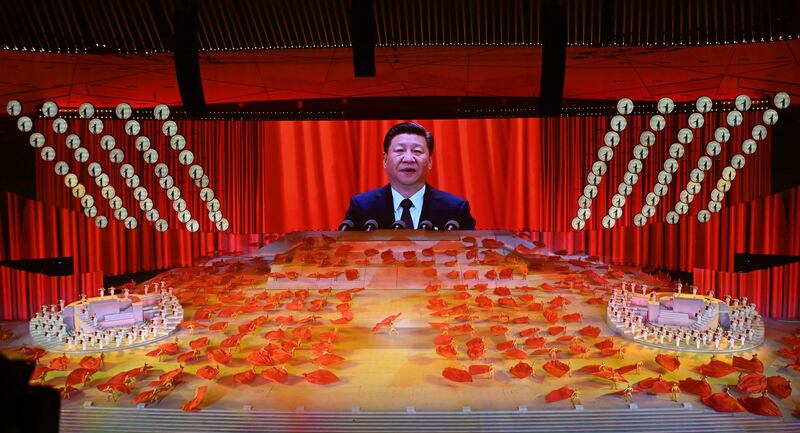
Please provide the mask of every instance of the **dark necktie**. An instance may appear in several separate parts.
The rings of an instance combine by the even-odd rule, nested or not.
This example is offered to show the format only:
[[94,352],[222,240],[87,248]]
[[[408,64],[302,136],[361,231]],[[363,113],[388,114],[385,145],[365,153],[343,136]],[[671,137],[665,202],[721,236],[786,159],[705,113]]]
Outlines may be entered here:
[[413,205],[412,201],[407,198],[402,200],[400,205],[403,209],[401,217],[401,221],[405,223],[407,229],[414,229],[413,221],[411,216],[410,209]]

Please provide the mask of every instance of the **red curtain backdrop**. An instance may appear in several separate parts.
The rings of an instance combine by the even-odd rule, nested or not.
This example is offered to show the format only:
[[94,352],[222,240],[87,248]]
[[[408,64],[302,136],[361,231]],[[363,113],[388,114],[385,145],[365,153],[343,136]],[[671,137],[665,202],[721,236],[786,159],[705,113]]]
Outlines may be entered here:
[[[199,163],[203,165],[222,204],[222,213],[230,220],[232,233],[260,233],[331,229],[339,225],[352,195],[387,183],[382,164],[382,142],[384,134],[397,121],[178,121],[180,130]],[[430,182],[436,187],[470,199],[479,228],[526,228],[542,231],[568,231],[577,209],[577,200],[610,123],[609,116],[581,116],[545,119],[496,119],[419,121],[433,132],[437,142]],[[600,228],[600,221],[607,209],[650,116],[631,116],[592,208],[593,215],[586,228]],[[686,126],[686,113],[667,116],[667,129],[656,134],[657,139],[618,225],[632,225],[632,216],[641,209],[643,197],[652,189],[669,147],[676,139],[678,129]],[[178,152],[169,147],[167,138],[160,131],[160,122],[144,121],[142,134],[148,136],[164,161],[203,231],[214,231],[186,167],[177,163]],[[769,194],[771,175],[771,144],[768,136],[737,177],[724,203],[729,206]],[[106,121],[103,133],[115,136],[118,144],[152,195],[160,215],[167,215],[172,228],[179,224],[163,189],[159,187],[152,167],[133,146],[134,138],[122,133],[123,121]],[[677,200],[677,192],[683,188],[716,127],[724,124],[724,111],[706,114],[706,126],[695,132],[695,140],[688,145],[679,170],[655,219],[661,221]],[[151,230],[119,173],[119,164],[110,163],[107,152],[99,148],[100,136],[89,134],[86,121],[70,120],[70,127],[90,152],[90,161],[100,162],[128,211],[133,210],[146,230]],[[732,128],[732,136],[703,182],[703,189],[692,204],[689,220],[708,202],[710,191],[733,154],[741,153],[740,144],[760,118],[758,113],[748,112],[743,126]],[[37,167],[37,193],[40,201],[80,211],[80,205],[53,170],[54,163],[39,160]],[[65,159],[93,195],[99,199],[99,188],[92,182],[85,165],[76,162],[64,144],[64,135],[57,136],[47,121],[37,121],[37,130],[46,132],[47,142],[55,147],[58,159]],[[103,199],[97,209],[107,216],[111,212]]]
[[771,254],[800,256],[800,230],[796,227],[800,217],[800,186],[783,192],[724,208],[707,223],[701,224],[695,219],[691,221],[682,221],[675,226],[660,221],[641,228],[633,226],[576,232],[533,232],[530,238],[543,242],[553,250],[565,250],[570,254],[579,252],[600,257],[605,261],[611,263],[693,272],[698,268],[723,271],[734,271],[734,253]]
[[143,230],[128,230],[117,223],[112,223],[105,229],[98,229],[92,219],[87,218],[80,212],[45,204],[40,201],[29,200],[11,193],[0,194],[0,244],[9,247],[0,249],[0,260],[14,260],[65,257],[73,257],[74,273],[102,271],[104,275],[117,275],[182,266],[188,266],[203,257],[209,257],[217,252],[233,255],[252,251],[277,238],[280,234],[242,234],[214,232],[190,233],[185,230],[172,230],[162,233],[147,227]]
[[778,317],[788,319],[800,319],[800,262],[746,273],[720,272],[703,269],[695,269],[693,275],[694,283],[705,292],[713,288],[717,297],[722,299],[726,295],[740,298],[744,296],[748,297],[748,302],[756,303],[761,314],[770,317]]
[[32,314],[46,304],[57,304],[59,299],[64,299],[68,303],[78,299],[80,293],[90,288],[103,287],[103,276],[101,272],[95,272],[54,277],[22,271],[6,267],[0,265],[0,320],[19,320],[31,318]]
[[[70,133],[77,133],[90,153],[90,161],[80,165],[65,146],[65,135],[55,135],[49,121],[36,120],[36,128],[56,150],[56,161],[65,160],[94,197],[99,211],[113,221],[102,231],[82,215],[80,204],[53,169],[55,164],[37,159],[37,202],[5,196],[6,209],[0,216],[3,259],[73,256],[77,274],[100,271],[113,275],[185,265],[216,250],[245,251],[263,243],[262,233],[336,228],[352,195],[386,183],[381,161],[383,135],[397,121],[178,121],[179,129],[207,174],[231,226],[225,234],[215,231],[195,185],[160,129],[160,122],[144,119],[142,135],[148,136],[180,188],[190,211],[200,224],[200,232],[192,234],[181,227],[152,166],[145,163],[132,138],[124,134],[122,121],[106,120],[104,134],[90,135],[85,120],[70,120]],[[610,116],[582,116],[544,119],[420,120],[437,137],[430,184],[469,199],[480,229],[540,230],[542,237],[616,262],[689,271],[698,268],[731,271],[733,252],[797,254],[799,231],[788,223],[800,217],[798,193],[768,197],[771,180],[771,138],[766,138],[738,173],[725,200],[724,209],[703,226],[695,215],[709,201],[709,194],[721,172],[761,114],[746,112],[744,125],[731,129],[732,136],[702,183],[702,190],[679,225],[662,223],[717,126],[724,125],[724,112],[707,113],[704,127],[696,131],[678,171],[651,224],[643,229],[633,226],[631,217],[641,209],[644,196],[651,190],[678,129],[686,126],[688,113],[668,115],[666,130],[656,133],[657,138],[616,228],[604,231],[599,225],[650,116],[632,115],[592,207],[593,214],[584,232],[573,232],[570,226],[585,180],[610,121]],[[147,222],[119,173],[119,164],[113,164],[99,144],[101,135],[113,135],[155,202],[155,208],[169,221],[170,231],[160,234]],[[111,210],[86,170],[89,162],[99,161],[126,208],[139,220],[139,228],[130,232],[113,219]],[[27,137],[20,137],[21,145],[27,146]]]

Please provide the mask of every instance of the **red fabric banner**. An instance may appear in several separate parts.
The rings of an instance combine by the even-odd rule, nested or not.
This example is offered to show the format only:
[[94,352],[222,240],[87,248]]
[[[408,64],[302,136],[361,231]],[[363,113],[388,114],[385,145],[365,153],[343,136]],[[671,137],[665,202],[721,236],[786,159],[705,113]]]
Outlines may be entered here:
[[[352,195],[387,183],[382,164],[382,142],[385,132],[397,121],[178,121],[179,131],[208,175],[233,233],[260,233],[337,228]],[[420,120],[434,135],[436,142],[430,181],[433,186],[469,199],[480,229],[525,228],[540,231],[567,231],[577,210],[577,201],[610,123],[610,116],[582,116],[561,118],[517,119]],[[47,143],[56,149],[56,160],[65,160],[98,202],[99,213],[110,216],[111,212],[86,168],[89,162],[98,161],[127,208],[146,230],[152,230],[119,173],[120,165],[109,162],[109,152],[98,146],[102,135],[109,134],[116,138],[116,148],[125,151],[125,162],[130,163],[155,202],[155,207],[174,229],[180,225],[154,172],[154,164],[147,164],[134,146],[135,138],[123,133],[123,120],[105,120],[103,134],[89,134],[87,120],[70,120],[70,132],[77,134],[90,155],[88,163],[79,164],[65,145],[65,135],[55,135],[48,120],[37,120],[35,129],[45,134]],[[642,131],[646,130],[650,115],[628,116],[628,123],[595,199],[587,229],[598,229],[621,180]],[[161,130],[161,121],[142,120],[142,133],[159,153],[202,231],[214,231],[197,188]],[[686,127],[685,113],[667,115],[667,128],[659,133],[617,226],[632,226],[632,216],[640,210],[646,193],[651,191],[679,128]],[[771,178],[771,143],[769,134],[739,173],[725,199],[724,205],[733,205],[769,194]],[[674,204],[717,126],[725,125],[725,112],[707,113],[704,127],[696,130],[694,141],[689,145],[654,221],[661,221]],[[741,142],[760,119],[757,111],[746,112],[743,126],[731,129],[731,138],[715,161],[689,211],[692,216],[709,202],[709,193],[731,156],[741,152]],[[37,196],[44,202],[81,211],[80,204],[53,169],[54,164],[37,158]]]
[[800,256],[800,233],[795,222],[800,221],[800,186],[789,190],[725,208],[713,215],[709,222],[702,224],[692,215],[690,220],[681,220],[676,226],[662,222],[655,222],[640,228],[633,226],[594,230],[559,232],[529,233],[531,239],[543,242],[553,250],[565,250],[570,254],[578,252],[597,256],[610,263],[693,272],[695,268],[713,269],[723,271],[734,271],[734,253],[772,254]]
[[95,272],[54,277],[22,271],[6,267],[0,265],[0,320],[19,320],[31,318],[32,314],[46,304],[57,304],[59,299],[63,299],[68,303],[78,299],[79,294],[91,288],[98,288],[103,286],[103,272]]
[[[147,135],[179,187],[193,217],[200,223],[200,233],[190,233],[181,226],[154,172],[154,164],[146,164],[120,120],[106,120],[103,134],[89,134],[86,120],[69,120],[69,133],[76,133],[90,153],[89,161],[80,165],[65,144],[65,135],[55,135],[49,121],[39,119],[36,126],[56,152],[56,161],[65,160],[96,200],[99,213],[109,217],[109,227],[102,230],[82,214],[81,205],[54,170],[54,162],[36,161],[38,202],[5,193],[0,200],[0,260],[71,256],[78,274],[97,272],[112,275],[190,265],[197,258],[219,252],[251,251],[266,242],[265,233],[336,228],[353,194],[385,184],[382,162],[382,136],[395,121],[178,121],[179,130],[209,177],[231,229],[222,234],[213,227],[198,189],[160,129],[161,122],[142,120],[142,135]],[[725,198],[723,210],[705,224],[698,223],[696,213],[708,203],[710,191],[733,154],[741,152],[740,145],[761,115],[756,111],[746,112],[743,126],[731,129],[731,136],[702,183],[702,189],[679,224],[670,226],[663,221],[717,126],[724,125],[724,112],[709,113],[679,163],[680,168],[650,224],[643,228],[633,226],[632,218],[641,208],[644,197],[651,189],[680,127],[685,127],[686,113],[667,115],[667,129],[658,133],[621,218],[613,230],[600,229],[600,224],[650,116],[628,116],[629,122],[592,206],[593,215],[583,232],[574,232],[570,226],[585,179],[609,125],[610,116],[584,116],[544,119],[493,119],[420,121],[437,138],[430,184],[469,199],[480,229],[530,229],[551,248],[585,252],[615,263],[691,271],[698,268],[732,271],[733,252],[800,255],[800,233],[793,224],[800,219],[800,188],[769,196],[771,178],[771,135],[761,142],[756,153],[748,156]],[[160,234],[145,218],[119,172],[120,164],[110,163],[109,152],[99,147],[101,135],[112,135],[148,191],[162,217],[169,221],[170,230]],[[89,162],[98,161],[127,208],[140,224],[131,232],[112,218],[112,212],[86,168]]]
[[791,319],[800,319],[800,262],[746,273],[723,272],[696,268],[693,273],[694,284],[704,293],[713,288],[716,297],[723,298],[727,295],[738,298],[746,296],[749,303],[756,303],[759,312],[764,316]]

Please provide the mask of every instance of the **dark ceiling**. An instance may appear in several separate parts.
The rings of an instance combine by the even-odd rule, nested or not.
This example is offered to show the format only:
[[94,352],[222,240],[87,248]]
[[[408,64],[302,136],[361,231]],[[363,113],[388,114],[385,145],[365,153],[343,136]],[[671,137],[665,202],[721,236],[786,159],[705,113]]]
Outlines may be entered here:
[[[4,2],[0,19],[0,46],[6,49],[68,53],[146,53],[171,51],[175,22],[181,11],[194,7],[197,13],[197,41],[200,51],[211,51],[351,47],[349,14],[350,0],[57,0],[20,0]],[[569,46],[656,45],[690,45],[772,41],[800,36],[800,13],[797,0],[563,0],[566,15],[567,41]],[[544,0],[373,0],[376,43],[377,47],[402,47],[435,45],[476,46],[522,46],[540,45]]]
[[[319,116],[340,116],[366,98],[375,100],[363,110],[373,113],[376,105],[394,111],[401,103],[418,112],[420,106],[439,104],[456,116],[488,116],[494,114],[472,110],[466,100],[505,111],[506,115],[529,115],[535,99],[540,97],[543,59],[540,30],[545,0],[373,0],[375,27],[375,77],[354,77],[349,0],[148,0],[25,0],[3,3],[0,22],[0,54],[0,104],[15,98],[33,107],[48,99],[70,108],[86,102],[108,107],[123,101],[142,108],[161,103],[184,106],[176,76],[174,30],[182,16],[196,16],[196,39],[204,97],[211,110],[295,112],[313,110],[315,100]],[[704,94],[721,101],[745,92],[755,98],[767,98],[782,90],[800,100],[800,13],[797,0],[563,0],[567,42],[563,92],[564,106],[590,107],[623,97],[652,102],[666,95],[679,102],[689,102]]]

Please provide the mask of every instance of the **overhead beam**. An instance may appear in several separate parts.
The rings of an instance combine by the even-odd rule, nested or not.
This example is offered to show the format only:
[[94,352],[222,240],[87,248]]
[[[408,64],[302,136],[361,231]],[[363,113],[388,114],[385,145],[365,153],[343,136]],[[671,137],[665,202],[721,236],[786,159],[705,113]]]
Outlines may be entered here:
[[207,114],[207,109],[204,94],[203,84],[200,72],[199,55],[199,49],[197,41],[197,4],[195,0],[186,0],[175,10],[172,21],[174,31],[170,34],[169,28],[161,1],[151,0],[150,4],[161,41],[168,41],[168,48],[174,54],[175,72],[183,107],[189,117],[199,117]]
[[372,0],[352,0],[349,17],[350,21],[349,25],[353,56],[354,73],[355,77],[376,77],[375,54],[375,31],[376,26],[374,17]]
[[561,112],[565,78],[566,49],[567,45],[566,30],[566,15],[563,0],[544,0],[541,25],[542,43],[542,54],[539,111],[542,116],[558,116]]

